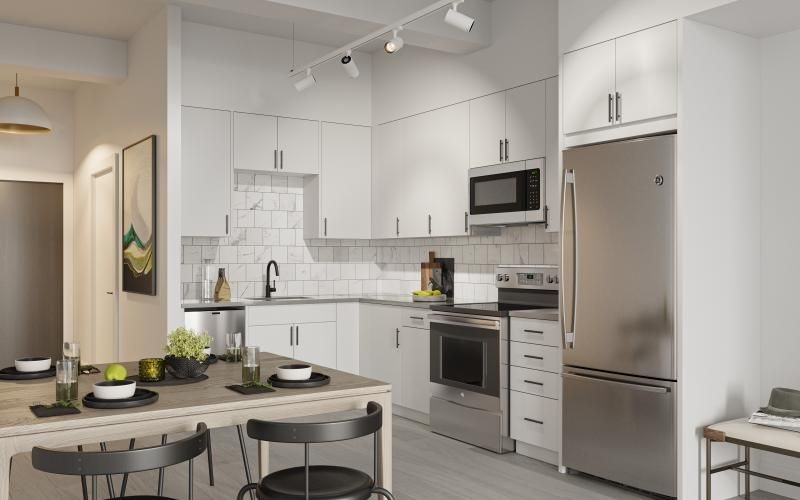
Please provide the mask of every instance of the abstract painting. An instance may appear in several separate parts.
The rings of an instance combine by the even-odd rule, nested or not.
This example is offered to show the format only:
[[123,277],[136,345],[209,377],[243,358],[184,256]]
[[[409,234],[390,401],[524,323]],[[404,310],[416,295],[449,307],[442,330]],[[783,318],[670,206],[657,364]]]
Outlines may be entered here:
[[153,135],[123,149],[122,182],[122,266],[123,270],[122,291],[150,295],[156,295],[155,256],[155,240],[156,228],[155,210],[156,137]]

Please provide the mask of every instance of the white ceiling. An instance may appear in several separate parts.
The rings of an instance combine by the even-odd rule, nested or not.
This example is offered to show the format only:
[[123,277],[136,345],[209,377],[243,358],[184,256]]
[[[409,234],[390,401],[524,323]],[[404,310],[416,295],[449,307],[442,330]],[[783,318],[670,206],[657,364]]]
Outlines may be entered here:
[[794,30],[800,29],[800,0],[739,0],[692,16],[694,20],[746,35],[756,38],[763,38]]

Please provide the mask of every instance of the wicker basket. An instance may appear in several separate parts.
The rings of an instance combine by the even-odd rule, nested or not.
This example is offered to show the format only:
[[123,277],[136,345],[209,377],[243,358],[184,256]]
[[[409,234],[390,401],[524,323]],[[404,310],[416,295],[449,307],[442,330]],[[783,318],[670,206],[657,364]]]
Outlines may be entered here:
[[208,367],[208,363],[193,358],[177,357],[169,355],[164,358],[167,371],[175,378],[194,378],[198,377],[204,373]]

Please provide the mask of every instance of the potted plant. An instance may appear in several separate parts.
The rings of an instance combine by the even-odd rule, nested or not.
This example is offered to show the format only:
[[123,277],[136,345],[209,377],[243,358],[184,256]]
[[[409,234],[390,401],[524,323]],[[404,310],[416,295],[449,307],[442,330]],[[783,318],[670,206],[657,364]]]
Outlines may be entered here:
[[205,332],[199,333],[183,327],[179,327],[168,334],[168,342],[164,349],[167,354],[164,359],[167,371],[176,378],[195,378],[203,374],[209,365],[206,363],[208,356],[205,351],[206,346],[210,345],[212,340],[209,334]]

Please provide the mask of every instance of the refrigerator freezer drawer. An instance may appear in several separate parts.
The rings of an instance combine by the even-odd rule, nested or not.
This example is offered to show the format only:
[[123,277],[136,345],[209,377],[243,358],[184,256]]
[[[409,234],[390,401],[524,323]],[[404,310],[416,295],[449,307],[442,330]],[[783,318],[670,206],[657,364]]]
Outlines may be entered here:
[[598,372],[565,367],[563,377],[563,464],[569,468],[645,490],[672,497],[677,496],[676,409],[676,383],[605,374]]
[[511,391],[510,402],[510,434],[513,439],[554,451],[558,451],[561,438],[561,403],[553,399]]
[[555,373],[560,372],[562,363],[561,352],[560,348],[515,342],[510,342],[510,364],[514,366],[547,371]]

